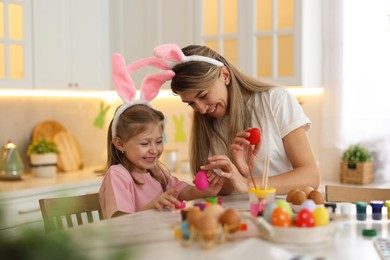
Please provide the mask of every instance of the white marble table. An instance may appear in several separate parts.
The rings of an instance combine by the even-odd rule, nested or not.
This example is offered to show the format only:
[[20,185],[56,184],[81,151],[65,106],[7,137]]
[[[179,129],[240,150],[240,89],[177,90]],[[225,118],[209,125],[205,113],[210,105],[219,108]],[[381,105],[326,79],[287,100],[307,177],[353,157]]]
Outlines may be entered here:
[[[77,242],[81,249],[96,259],[106,259],[122,250],[127,250],[134,259],[167,259],[171,260],[180,259],[248,259],[248,257],[257,257],[254,259],[292,259],[293,256],[300,255],[314,258],[302,258],[300,259],[380,259],[371,238],[362,237],[362,230],[366,228],[375,228],[378,232],[377,237],[387,238],[390,222],[386,219],[379,221],[372,221],[368,215],[368,221],[359,222],[354,219],[354,215],[348,220],[339,222],[331,240],[324,243],[307,245],[281,244],[269,242],[259,238],[257,229],[248,222],[248,231],[240,231],[237,235],[236,239],[227,241],[223,244],[219,244],[208,250],[203,249],[195,242],[191,247],[185,248],[176,240],[175,241],[172,227],[180,222],[181,216],[179,211],[166,211],[158,212],[150,210],[103,221],[80,227],[71,229],[67,231]],[[231,195],[222,199],[224,208],[233,207],[241,210],[248,208],[247,195]]]

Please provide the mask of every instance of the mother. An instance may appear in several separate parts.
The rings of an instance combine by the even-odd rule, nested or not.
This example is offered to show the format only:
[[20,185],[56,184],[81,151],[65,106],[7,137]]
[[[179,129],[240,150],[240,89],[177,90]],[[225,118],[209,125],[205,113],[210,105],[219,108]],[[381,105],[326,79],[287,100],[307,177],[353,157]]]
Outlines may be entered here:
[[[209,169],[222,168],[223,175],[233,180],[226,182],[220,194],[229,194],[235,189],[243,192],[250,183],[247,178],[251,172],[255,175],[256,184],[260,185],[264,158],[267,154],[271,161],[269,171],[268,185],[276,188],[278,194],[286,194],[291,188],[302,188],[309,186],[317,189],[320,181],[319,170],[306,133],[311,124],[295,97],[281,87],[262,82],[239,71],[226,59],[208,47],[195,45],[191,45],[182,49],[185,56],[197,55],[214,59],[223,63],[220,67],[209,62],[197,61],[191,61],[178,64],[171,69],[176,73],[171,82],[171,88],[173,92],[180,96],[181,100],[191,106],[194,111],[190,144],[190,156],[191,168],[193,173],[200,169]],[[260,129],[262,136],[262,143],[253,146],[245,139],[250,134],[244,130],[255,126]],[[235,165],[242,175],[234,174]]]

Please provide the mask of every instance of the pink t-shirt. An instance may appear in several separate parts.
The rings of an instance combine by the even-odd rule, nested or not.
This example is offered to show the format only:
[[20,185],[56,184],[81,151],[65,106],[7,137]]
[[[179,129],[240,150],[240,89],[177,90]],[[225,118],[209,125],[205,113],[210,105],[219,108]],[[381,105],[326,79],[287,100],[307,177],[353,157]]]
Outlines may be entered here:
[[[99,191],[99,198],[104,218],[111,218],[114,213],[118,211],[129,213],[133,213],[138,211],[148,203],[164,192],[161,186],[161,184],[148,173],[139,173],[133,172],[134,177],[145,185],[137,185],[127,170],[120,164],[110,167],[104,178]],[[169,174],[168,176],[167,174],[168,182],[166,189],[167,190],[174,188],[178,189],[178,193],[173,194],[176,198],[179,194],[188,184]]]

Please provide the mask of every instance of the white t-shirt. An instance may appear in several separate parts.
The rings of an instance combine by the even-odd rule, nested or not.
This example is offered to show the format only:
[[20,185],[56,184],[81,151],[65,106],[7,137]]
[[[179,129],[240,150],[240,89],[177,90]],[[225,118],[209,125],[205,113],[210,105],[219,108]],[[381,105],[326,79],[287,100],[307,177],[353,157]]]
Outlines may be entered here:
[[[264,159],[267,153],[270,159],[269,176],[272,176],[292,170],[292,166],[286,154],[282,139],[284,137],[297,128],[304,126],[306,131],[310,128],[311,122],[304,112],[297,100],[289,91],[281,87],[277,87],[266,91],[260,92],[254,96],[254,104],[261,123],[261,138],[260,161],[257,165],[254,175],[260,177],[263,171]],[[252,117],[252,127],[256,127],[260,128],[255,113]]]
[[[311,123],[296,99],[289,91],[281,87],[275,87],[267,91],[259,92],[253,96],[255,111],[252,116],[252,126],[261,129],[261,139],[260,159],[253,173],[255,177],[262,177],[265,155],[268,155],[270,159],[269,176],[271,176],[290,171],[292,166],[284,149],[282,138],[294,130],[302,126],[307,130],[311,127]],[[214,149],[215,154],[224,154],[220,147],[214,145]],[[261,128],[258,122],[260,119]],[[226,132],[221,134],[226,134]]]

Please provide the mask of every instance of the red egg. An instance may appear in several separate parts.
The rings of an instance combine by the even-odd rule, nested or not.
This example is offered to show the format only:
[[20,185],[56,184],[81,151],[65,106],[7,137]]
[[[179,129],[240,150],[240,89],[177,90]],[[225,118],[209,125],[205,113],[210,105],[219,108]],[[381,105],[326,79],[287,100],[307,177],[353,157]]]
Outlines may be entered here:
[[271,216],[271,221],[272,225],[280,227],[291,227],[292,225],[292,220],[288,213],[282,208],[280,207],[278,207],[274,209]]
[[299,211],[296,219],[295,224],[298,227],[313,227],[315,226],[314,217],[311,211],[305,208],[304,208]]
[[250,143],[250,144],[254,145],[259,143],[261,140],[261,134],[259,129],[257,128],[252,128],[246,131],[250,133],[250,136],[246,138]]

